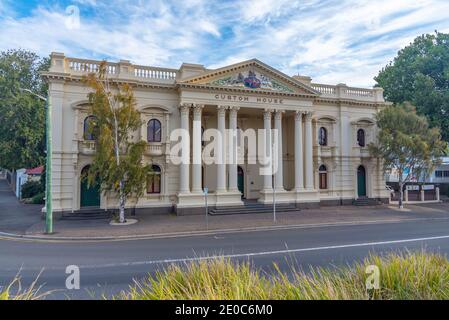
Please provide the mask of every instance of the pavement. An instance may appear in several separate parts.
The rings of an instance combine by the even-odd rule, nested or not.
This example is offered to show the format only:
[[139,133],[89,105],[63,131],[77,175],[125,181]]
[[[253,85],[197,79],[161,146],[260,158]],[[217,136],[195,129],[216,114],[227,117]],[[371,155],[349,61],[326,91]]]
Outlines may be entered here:
[[179,216],[167,214],[142,214],[131,217],[138,220],[137,224],[126,226],[111,226],[108,220],[84,220],[80,221],[62,220],[54,220],[55,235],[44,235],[45,223],[41,216],[42,205],[26,205],[19,202],[13,194],[5,180],[0,180],[0,236],[7,237],[17,237],[33,239],[78,240],[102,240],[125,239],[152,238],[208,234],[219,232],[228,232],[258,230],[283,229],[292,227],[299,228],[336,225],[371,224],[389,222],[411,221],[427,219],[440,219],[449,218],[449,205],[442,204],[410,205],[403,211],[393,206],[359,207],[350,206],[336,207],[327,207],[284,213],[278,212],[274,223],[273,214],[252,214],[217,216],[208,216],[207,221],[205,216],[201,215],[191,216]]
[[37,224],[41,223],[41,213],[42,205],[25,205],[20,203],[5,180],[0,179],[0,231],[19,234],[25,234],[28,229]]

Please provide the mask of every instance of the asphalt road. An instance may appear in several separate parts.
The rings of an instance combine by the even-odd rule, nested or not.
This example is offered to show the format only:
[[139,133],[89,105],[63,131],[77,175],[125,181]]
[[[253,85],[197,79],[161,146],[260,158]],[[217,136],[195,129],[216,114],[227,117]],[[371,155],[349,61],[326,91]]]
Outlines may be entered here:
[[[292,264],[306,269],[311,266],[341,266],[361,260],[372,252],[383,253],[391,251],[422,250],[449,254],[449,219],[434,220],[368,225],[340,226],[237,233],[162,239],[103,242],[83,242],[69,243],[35,242],[0,240],[0,284],[8,283],[19,271],[24,285],[31,283],[41,273],[38,283],[44,286],[44,290],[58,290],[50,298],[101,298],[102,294],[109,296],[127,288],[134,278],[138,279],[163,268],[170,263],[182,263],[187,259],[200,259],[205,256],[226,255],[233,259],[244,260],[250,259],[256,267],[270,271],[274,262],[278,263],[283,271],[290,270]],[[66,269],[67,265],[76,265],[80,267],[81,281],[81,289],[73,291],[65,290]]]

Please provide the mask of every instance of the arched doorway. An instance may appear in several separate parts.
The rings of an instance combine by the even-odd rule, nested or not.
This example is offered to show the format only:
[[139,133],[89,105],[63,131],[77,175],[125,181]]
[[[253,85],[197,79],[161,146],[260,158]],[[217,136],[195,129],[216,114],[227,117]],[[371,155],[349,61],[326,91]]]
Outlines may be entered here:
[[80,204],[81,208],[86,207],[100,207],[100,185],[98,181],[96,182],[94,186],[88,186],[87,176],[89,168],[89,165],[83,168],[81,173],[80,190],[81,188],[80,199]]
[[239,166],[238,167],[238,185],[238,189],[241,193],[242,194],[242,198],[245,198],[244,187],[244,173],[243,169]]
[[365,197],[367,196],[366,179],[366,171],[364,167],[363,166],[359,166],[357,172],[357,176],[358,196],[361,197]]

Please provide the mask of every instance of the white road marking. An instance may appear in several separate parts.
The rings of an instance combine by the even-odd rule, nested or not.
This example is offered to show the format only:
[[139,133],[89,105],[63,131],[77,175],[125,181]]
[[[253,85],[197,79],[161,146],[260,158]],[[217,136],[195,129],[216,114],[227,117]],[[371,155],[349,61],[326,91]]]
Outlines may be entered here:
[[231,259],[236,258],[246,258],[262,256],[277,255],[306,252],[326,250],[350,248],[358,247],[375,246],[417,242],[438,240],[449,239],[449,235],[444,236],[440,236],[408,239],[385,241],[359,243],[353,244],[326,246],[295,249],[289,249],[273,251],[267,251],[250,253],[234,254],[216,255],[200,257],[169,259],[144,261],[116,263],[97,265],[90,265],[80,266],[80,268],[104,268],[113,267],[130,266],[149,265],[166,264],[181,263],[202,261],[207,260],[211,260],[219,258],[227,258]]

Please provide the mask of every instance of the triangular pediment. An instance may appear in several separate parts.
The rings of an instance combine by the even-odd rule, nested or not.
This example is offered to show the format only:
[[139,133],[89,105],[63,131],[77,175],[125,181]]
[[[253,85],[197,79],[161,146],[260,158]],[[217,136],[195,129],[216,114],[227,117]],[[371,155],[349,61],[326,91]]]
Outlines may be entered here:
[[298,94],[319,95],[319,93],[309,86],[255,59],[214,70],[208,70],[202,74],[187,78],[180,81],[181,84],[186,84],[216,87],[222,87],[232,89],[257,90],[291,94]]

